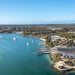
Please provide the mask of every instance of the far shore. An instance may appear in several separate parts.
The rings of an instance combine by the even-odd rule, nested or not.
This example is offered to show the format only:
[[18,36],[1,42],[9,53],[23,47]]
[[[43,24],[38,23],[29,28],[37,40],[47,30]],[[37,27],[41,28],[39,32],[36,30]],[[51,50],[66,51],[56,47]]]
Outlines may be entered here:
[[15,31],[12,33],[17,33],[22,34],[24,32],[22,31]]

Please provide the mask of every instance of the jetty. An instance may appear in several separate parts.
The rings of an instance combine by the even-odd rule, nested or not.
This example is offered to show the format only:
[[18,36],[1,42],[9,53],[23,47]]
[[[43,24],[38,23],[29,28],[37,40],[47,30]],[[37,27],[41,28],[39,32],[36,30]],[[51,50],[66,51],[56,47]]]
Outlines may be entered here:
[[58,47],[57,45],[56,47],[48,48],[43,48],[37,49],[37,53],[45,54],[49,54],[58,53],[63,54],[65,57],[65,55],[69,56],[73,56],[75,59],[75,47],[70,47],[60,46]]
[[37,49],[37,52],[35,53],[40,54],[50,54],[57,53],[61,53],[59,52],[57,47],[52,47],[54,48],[43,48]]
[[47,48],[41,48],[36,50],[38,51],[35,53],[40,54],[50,54],[51,53],[51,49]]

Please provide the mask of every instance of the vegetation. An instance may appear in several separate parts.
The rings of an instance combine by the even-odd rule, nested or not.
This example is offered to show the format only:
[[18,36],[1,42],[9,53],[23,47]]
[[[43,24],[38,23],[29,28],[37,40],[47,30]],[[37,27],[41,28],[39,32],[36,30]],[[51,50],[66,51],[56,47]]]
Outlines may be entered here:
[[61,55],[60,53],[53,53],[52,56],[53,62],[56,62],[61,61],[61,57],[60,59]]
[[46,42],[47,44],[51,42],[51,37],[47,36],[46,38]]
[[64,67],[63,66],[59,66],[60,69],[64,69]]
[[49,36],[47,35],[58,35],[62,37],[64,37],[68,39],[72,39],[75,40],[75,33],[69,33],[67,32],[74,31],[75,31],[75,25],[73,24],[44,24],[46,25],[42,24],[37,25],[39,24],[35,25],[0,25],[0,33],[12,33],[18,31],[23,31],[23,34],[21,35],[26,36],[30,35],[34,37],[36,36],[37,37],[41,37],[46,38],[46,42],[48,46],[49,47],[53,47],[59,45],[75,46],[75,43],[71,41],[72,42],[68,41],[70,42],[64,42],[59,39],[58,38],[57,42],[52,41],[53,39]]
[[49,47],[53,47],[58,45],[65,46],[65,45],[68,46],[75,46],[75,44],[73,40],[67,40],[69,39],[65,40],[57,39],[56,41],[52,41],[54,40],[49,36],[47,36],[46,39],[46,43],[48,46]]
[[52,40],[51,36],[47,36],[46,39],[46,43],[48,46],[49,47],[54,47],[54,42]]
[[24,31],[24,33],[27,33],[25,35],[29,33],[30,34],[36,35],[35,34],[37,35],[39,34],[46,35],[50,35],[48,34],[52,35],[50,34],[54,35],[53,34],[63,33],[71,31],[75,31],[75,25],[73,24],[33,24],[29,25],[0,25],[0,32],[4,30],[17,31]]
[[66,64],[70,66],[75,66],[75,59],[73,62],[70,58],[68,61],[65,61],[65,65]]
[[66,64],[70,66],[74,66],[73,65],[72,61],[65,61],[65,65]]
[[75,66],[75,59],[73,62],[73,66]]
[[64,37],[68,39],[72,39],[75,40],[75,33],[59,33],[58,35],[62,37]]

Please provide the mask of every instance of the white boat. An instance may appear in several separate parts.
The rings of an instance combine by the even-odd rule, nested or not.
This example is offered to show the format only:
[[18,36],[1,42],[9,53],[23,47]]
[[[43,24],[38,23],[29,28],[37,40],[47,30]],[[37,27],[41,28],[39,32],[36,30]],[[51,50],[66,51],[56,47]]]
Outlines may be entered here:
[[27,43],[27,47],[29,44],[30,43]]
[[32,44],[34,42],[32,39]]
[[14,40],[16,40],[15,36],[13,39]]

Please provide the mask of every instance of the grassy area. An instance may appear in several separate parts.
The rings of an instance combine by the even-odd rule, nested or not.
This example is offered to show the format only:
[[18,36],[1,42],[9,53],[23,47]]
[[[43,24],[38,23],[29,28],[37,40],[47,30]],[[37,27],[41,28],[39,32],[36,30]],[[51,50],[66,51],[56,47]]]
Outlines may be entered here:
[[60,59],[61,55],[60,53],[53,53],[52,56],[53,62],[56,62],[61,61],[61,57]]

